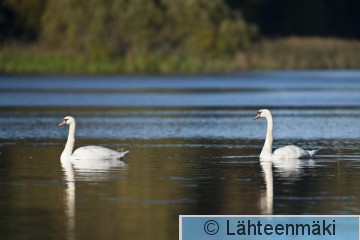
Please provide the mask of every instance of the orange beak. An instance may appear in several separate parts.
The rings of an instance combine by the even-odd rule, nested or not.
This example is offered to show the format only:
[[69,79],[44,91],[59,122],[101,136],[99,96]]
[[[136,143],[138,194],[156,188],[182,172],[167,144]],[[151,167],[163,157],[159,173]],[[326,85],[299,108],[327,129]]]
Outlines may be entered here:
[[255,117],[252,119],[255,120],[257,119],[260,118],[260,113],[257,113]]
[[66,124],[66,122],[67,121],[63,120],[58,124],[58,126],[62,126]]

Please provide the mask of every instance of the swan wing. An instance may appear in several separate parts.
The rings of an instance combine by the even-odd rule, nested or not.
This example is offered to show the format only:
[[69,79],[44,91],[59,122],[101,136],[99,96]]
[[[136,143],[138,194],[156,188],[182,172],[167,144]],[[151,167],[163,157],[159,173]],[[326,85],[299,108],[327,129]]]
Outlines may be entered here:
[[110,149],[99,146],[86,146],[77,149],[71,156],[71,162],[77,170],[81,169],[88,170],[106,170],[110,169],[114,167],[122,166],[126,166],[125,162],[121,161],[121,158],[125,156],[129,151],[124,152],[120,152]]
[[73,160],[93,160],[91,159],[100,160],[106,160],[119,159],[125,156],[128,152],[129,151],[123,152],[119,152],[114,150],[99,146],[87,146],[76,149],[72,155]]
[[308,159],[312,157],[313,156],[309,154],[309,152],[299,147],[292,145],[288,145],[290,146],[286,146],[276,149],[273,154],[273,157],[279,159]]

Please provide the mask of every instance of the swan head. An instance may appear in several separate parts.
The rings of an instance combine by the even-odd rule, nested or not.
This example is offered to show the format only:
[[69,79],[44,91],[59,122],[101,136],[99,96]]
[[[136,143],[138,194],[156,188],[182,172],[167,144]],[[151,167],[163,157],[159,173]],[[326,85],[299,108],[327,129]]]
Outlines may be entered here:
[[74,118],[70,116],[66,116],[58,125],[58,126],[69,125],[75,123],[75,119]]
[[258,110],[258,111],[256,115],[256,116],[252,119],[255,120],[259,118],[266,118],[271,116],[271,112],[267,109],[262,109]]

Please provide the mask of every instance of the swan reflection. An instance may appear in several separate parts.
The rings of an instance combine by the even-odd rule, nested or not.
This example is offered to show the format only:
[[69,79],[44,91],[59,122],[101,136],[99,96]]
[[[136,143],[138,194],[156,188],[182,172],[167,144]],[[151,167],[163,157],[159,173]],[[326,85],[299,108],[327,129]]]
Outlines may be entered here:
[[262,169],[266,187],[265,191],[262,191],[261,194],[260,205],[261,203],[261,214],[268,215],[272,215],[273,213],[273,179],[272,162],[270,161],[260,161],[260,164]]
[[265,191],[261,191],[261,196],[260,200],[261,208],[261,214],[268,215],[273,214],[274,190],[273,175],[273,166],[276,171],[276,175],[289,181],[293,181],[297,179],[302,176],[304,169],[308,167],[314,166],[314,160],[312,159],[305,160],[301,159],[269,160],[260,159],[260,165],[262,169],[264,179],[266,188]]
[[75,239],[75,175],[73,167],[71,163],[69,162],[64,162],[63,161],[62,166],[64,173],[64,177],[66,182],[65,197],[65,203],[66,225],[67,239],[71,240]]
[[117,167],[125,168],[127,165],[125,162],[118,160],[112,162],[114,163],[109,165],[110,161],[103,161],[107,164],[100,164],[103,162],[99,162],[99,164],[92,168],[78,168],[77,167],[75,171],[73,164],[69,161],[62,161],[61,164],[64,174],[64,179],[66,183],[66,187],[64,190],[65,210],[66,220],[66,235],[68,240],[75,240],[75,223],[76,209],[75,205],[76,197],[76,182],[75,175],[83,181],[93,181],[106,180],[110,178],[111,171]]
[[281,160],[277,159],[279,160],[273,160],[274,168],[275,168],[277,173],[280,177],[287,178],[292,180],[296,180],[297,179],[303,175],[304,168],[307,168],[315,165],[314,160],[312,159],[291,159]]

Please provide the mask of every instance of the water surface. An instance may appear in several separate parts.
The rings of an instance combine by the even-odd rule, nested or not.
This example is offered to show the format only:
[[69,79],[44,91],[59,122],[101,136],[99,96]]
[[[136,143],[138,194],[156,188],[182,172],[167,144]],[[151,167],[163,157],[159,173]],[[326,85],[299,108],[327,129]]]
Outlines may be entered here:
[[[360,214],[360,130],[358,123],[360,112],[360,71],[311,71],[307,72],[253,72],[207,76],[93,77],[0,76],[0,230],[2,239],[178,239],[178,214]],[[61,165],[59,159],[65,143],[68,129],[57,127],[57,123],[67,114],[77,118],[76,147],[94,144],[116,149],[128,149],[132,152],[125,158],[125,164],[109,170],[91,171],[73,171]],[[260,162],[258,156],[263,144],[267,124],[263,118],[253,122],[253,117],[259,108],[268,108],[272,110],[275,124],[274,135],[274,148],[293,143],[307,149],[321,149],[317,158],[312,160],[281,162]]]

